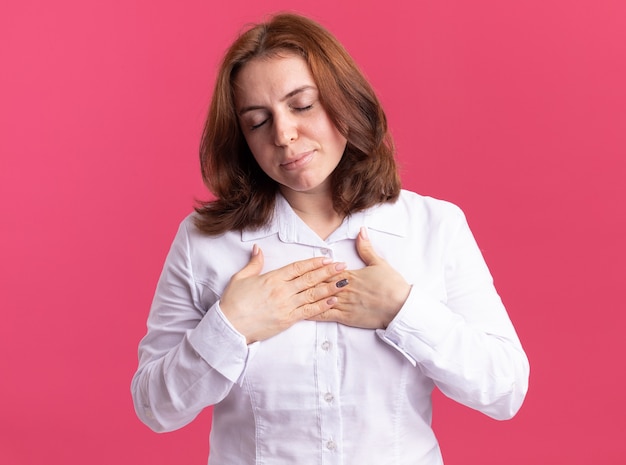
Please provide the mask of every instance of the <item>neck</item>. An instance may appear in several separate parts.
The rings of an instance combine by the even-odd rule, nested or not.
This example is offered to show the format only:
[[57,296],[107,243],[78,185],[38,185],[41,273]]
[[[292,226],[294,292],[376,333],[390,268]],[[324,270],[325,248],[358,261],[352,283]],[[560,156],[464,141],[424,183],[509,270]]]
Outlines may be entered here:
[[344,216],[336,212],[333,207],[332,198],[330,192],[297,192],[286,189],[280,189],[283,195],[294,211],[320,238],[325,239],[342,223]]

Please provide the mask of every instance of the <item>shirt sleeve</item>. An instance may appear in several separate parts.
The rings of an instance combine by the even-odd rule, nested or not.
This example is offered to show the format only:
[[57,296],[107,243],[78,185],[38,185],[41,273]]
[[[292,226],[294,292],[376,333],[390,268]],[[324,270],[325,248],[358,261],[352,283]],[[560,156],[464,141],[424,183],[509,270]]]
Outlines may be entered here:
[[378,330],[378,336],[385,342],[399,351],[414,365],[418,366],[438,387],[445,395],[465,405],[478,410],[495,419],[508,419],[515,415],[521,406],[528,388],[529,364],[520,342],[501,300],[494,287],[492,278],[462,212],[456,208],[455,223],[443,255],[444,265],[444,276],[447,298],[445,302],[440,301],[414,283],[408,298],[400,312],[385,330]]
[[139,365],[131,383],[131,390],[136,413],[145,424],[155,431],[159,432],[175,430],[189,423],[205,408],[222,400],[243,376],[252,349],[246,345],[245,337],[235,330],[220,310],[219,302],[214,302],[207,310],[202,308],[192,273],[189,256],[189,236],[184,221],[173,242],[158,283],[147,324],[147,333],[139,345]]

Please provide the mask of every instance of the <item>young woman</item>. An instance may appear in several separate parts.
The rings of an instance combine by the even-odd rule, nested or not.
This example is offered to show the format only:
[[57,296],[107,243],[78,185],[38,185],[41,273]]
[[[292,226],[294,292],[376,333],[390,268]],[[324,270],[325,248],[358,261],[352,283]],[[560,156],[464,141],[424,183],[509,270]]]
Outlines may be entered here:
[[331,34],[315,22],[301,16],[282,14],[243,33],[229,49],[221,65],[201,145],[202,177],[217,199],[206,203],[182,222],[166,260],[148,320],[148,332],[139,345],[139,367],[131,385],[137,416],[155,431],[170,431],[186,425],[205,407],[214,406],[209,464],[439,464],[443,462],[431,425],[431,393],[435,386],[452,399],[500,420],[512,417],[523,403],[528,384],[529,364],[461,210],[449,203],[401,190],[385,116],[371,88],[345,50]]

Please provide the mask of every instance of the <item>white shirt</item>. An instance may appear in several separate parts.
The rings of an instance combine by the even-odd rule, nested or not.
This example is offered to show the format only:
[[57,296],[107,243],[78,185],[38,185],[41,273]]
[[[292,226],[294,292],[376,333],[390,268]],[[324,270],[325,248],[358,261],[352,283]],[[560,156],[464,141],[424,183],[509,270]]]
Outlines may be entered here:
[[[442,458],[431,425],[431,393],[435,385],[450,398],[499,420],[512,417],[522,404],[528,386],[529,364],[461,210],[449,203],[403,191],[398,201],[351,215],[324,241],[295,214],[284,198],[278,195],[274,218],[264,229],[207,236],[193,225],[193,214],[183,221],[166,260],[148,319],[148,333],[139,344],[139,366],[131,384],[137,416],[155,431],[171,431],[191,422],[202,409],[214,405],[210,442],[209,465],[288,465],[442,464]],[[364,330],[335,323],[302,321],[275,337],[249,345],[220,311],[219,298],[232,275],[248,263],[254,242],[264,251],[265,272],[309,257],[328,256],[355,269],[363,267],[354,243],[361,226],[366,226],[374,249],[413,286],[405,304],[386,330]]]

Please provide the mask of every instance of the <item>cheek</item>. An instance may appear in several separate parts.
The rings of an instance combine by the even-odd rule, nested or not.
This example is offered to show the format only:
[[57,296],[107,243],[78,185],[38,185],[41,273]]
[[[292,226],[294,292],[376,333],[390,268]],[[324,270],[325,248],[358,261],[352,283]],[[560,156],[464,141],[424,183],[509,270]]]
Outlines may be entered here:
[[333,127],[334,131],[330,134],[333,134],[333,144],[337,151],[339,152],[340,156],[343,155],[344,152],[347,144],[347,140],[337,129]]
[[343,154],[343,152],[347,143],[347,140],[327,116],[323,124],[320,128],[327,136],[330,142],[334,148],[338,150]]

